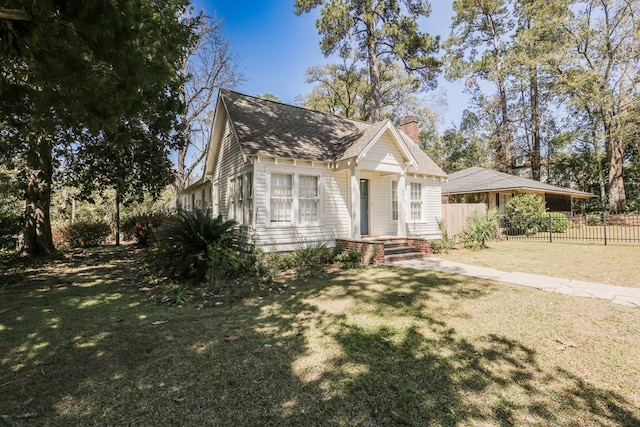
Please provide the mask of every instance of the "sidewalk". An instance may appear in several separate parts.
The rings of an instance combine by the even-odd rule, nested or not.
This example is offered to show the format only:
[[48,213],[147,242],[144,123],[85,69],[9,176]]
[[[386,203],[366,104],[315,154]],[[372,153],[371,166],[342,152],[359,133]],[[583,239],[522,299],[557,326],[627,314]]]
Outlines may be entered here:
[[426,270],[433,270],[453,274],[457,274],[479,278],[509,283],[570,295],[605,299],[615,303],[630,306],[640,307],[640,288],[635,288],[598,283],[566,279],[534,274],[517,272],[509,273],[490,268],[469,265],[432,257],[427,258],[389,262],[385,265]]

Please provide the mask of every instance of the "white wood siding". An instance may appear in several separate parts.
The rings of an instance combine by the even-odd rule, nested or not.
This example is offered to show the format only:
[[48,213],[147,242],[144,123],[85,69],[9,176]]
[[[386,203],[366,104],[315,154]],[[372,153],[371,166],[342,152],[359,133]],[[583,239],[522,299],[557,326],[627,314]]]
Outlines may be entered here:
[[385,172],[400,173],[404,162],[404,158],[394,142],[389,131],[383,133],[373,146],[369,150],[364,158],[358,163],[358,168],[362,170],[367,170]]
[[204,182],[206,183],[195,186],[184,192],[181,196],[182,208],[186,210],[192,210],[196,208],[206,209],[211,207],[211,182]]
[[[271,159],[265,159],[254,162],[255,201],[255,226],[253,231],[255,240],[267,251],[289,251],[307,245],[323,242],[330,247],[335,246],[335,238],[340,237],[348,237],[350,225],[348,205],[348,175],[346,171],[335,172],[328,169],[324,166],[294,165],[290,162],[280,161],[276,165]],[[275,224],[270,223],[269,208],[269,182],[271,173],[278,173],[319,176],[319,195],[321,199],[318,225]]]
[[229,218],[229,179],[244,173],[251,169],[251,163],[244,161],[239,143],[232,130],[230,122],[227,120],[224,130],[220,146],[215,164],[216,168],[213,179],[214,183],[217,184],[218,212],[225,218]]
[[427,204],[423,208],[423,215],[427,217],[423,221],[417,222],[407,221],[407,235],[423,237],[429,239],[438,239],[442,237],[438,226],[438,220],[442,221],[441,192],[441,184],[439,180],[429,178],[421,180],[423,187],[423,203]]

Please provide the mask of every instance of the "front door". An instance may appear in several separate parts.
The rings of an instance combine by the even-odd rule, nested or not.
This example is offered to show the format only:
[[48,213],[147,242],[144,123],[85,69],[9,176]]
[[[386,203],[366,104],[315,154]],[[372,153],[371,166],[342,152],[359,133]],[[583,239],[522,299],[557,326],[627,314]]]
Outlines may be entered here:
[[360,216],[361,222],[360,227],[361,235],[369,235],[369,179],[360,179]]

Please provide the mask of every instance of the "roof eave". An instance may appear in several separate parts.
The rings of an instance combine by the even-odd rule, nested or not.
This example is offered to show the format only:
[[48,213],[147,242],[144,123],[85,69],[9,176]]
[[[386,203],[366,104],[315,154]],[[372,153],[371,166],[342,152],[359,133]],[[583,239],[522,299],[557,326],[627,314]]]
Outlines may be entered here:
[[588,198],[597,197],[591,193],[575,193],[572,191],[565,191],[557,190],[559,191],[539,189],[528,187],[507,187],[505,188],[479,189],[453,191],[447,192],[443,191],[442,194],[446,196],[449,195],[458,195],[480,193],[498,192],[515,191],[524,191],[551,194],[567,195],[573,198],[588,199]]

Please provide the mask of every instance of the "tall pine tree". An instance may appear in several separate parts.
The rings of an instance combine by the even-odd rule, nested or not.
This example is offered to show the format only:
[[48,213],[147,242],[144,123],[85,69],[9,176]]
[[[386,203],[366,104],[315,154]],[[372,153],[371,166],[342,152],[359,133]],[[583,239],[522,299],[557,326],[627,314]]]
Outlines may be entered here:
[[325,56],[338,52],[345,54],[353,50],[365,54],[368,66],[371,95],[371,121],[377,121],[382,118],[381,71],[380,61],[384,59],[401,61],[407,71],[419,74],[425,87],[432,88],[437,84],[435,78],[440,66],[439,61],[434,56],[439,48],[439,38],[419,31],[418,26],[418,18],[430,16],[431,8],[428,0],[295,0],[295,14],[300,15],[321,6],[320,17],[316,22],[316,26],[322,38],[321,49]]

